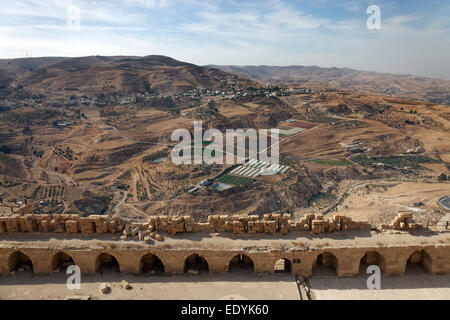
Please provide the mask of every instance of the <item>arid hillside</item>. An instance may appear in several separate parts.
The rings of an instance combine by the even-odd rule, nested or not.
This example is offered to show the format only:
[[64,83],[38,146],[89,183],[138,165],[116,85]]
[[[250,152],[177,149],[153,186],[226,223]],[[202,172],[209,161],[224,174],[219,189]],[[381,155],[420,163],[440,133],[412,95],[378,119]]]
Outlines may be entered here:
[[288,66],[284,67],[268,66],[212,66],[227,72],[262,83],[279,83],[281,82],[295,84],[318,84],[331,86],[354,91],[360,91],[391,96],[450,105],[450,80],[435,79],[410,75],[401,75],[364,71],[360,71],[347,68],[323,68],[316,66]]
[[201,67],[162,56],[130,57],[121,56],[115,57],[92,56],[77,58],[48,58],[0,60],[0,93],[4,96],[26,97],[35,94],[41,94],[45,95],[56,94],[66,91],[74,93],[92,94],[109,92],[134,93],[140,93],[152,90],[161,94],[168,95],[184,92],[194,89],[221,88],[228,77],[233,77],[239,82],[239,78],[216,69],[207,67]]
[[[139,221],[156,214],[190,214],[198,221],[205,221],[210,214],[231,215],[241,213],[261,215],[274,212],[290,212],[297,218],[307,213],[331,214],[335,212],[374,223],[385,223],[401,211],[413,211],[417,222],[440,221],[447,213],[436,201],[450,193],[450,110],[446,105],[417,100],[412,96],[407,99],[309,83],[268,85],[258,84],[213,68],[197,66],[160,56],[138,57],[96,57],[77,58],[29,59],[0,61],[0,78],[11,82],[3,87],[4,96],[0,98],[0,209],[4,206],[6,212],[23,202],[32,203],[35,213],[119,214],[124,218]],[[263,163],[177,165],[172,162],[172,151],[177,142],[170,140],[175,129],[193,130],[193,121],[202,121],[204,130],[214,127],[224,133],[227,129],[280,129],[280,163],[276,170],[263,175],[261,168],[269,168]],[[206,138],[192,146],[204,152],[211,142]],[[248,154],[250,135],[245,137],[245,146],[235,146],[234,151],[242,150]]]

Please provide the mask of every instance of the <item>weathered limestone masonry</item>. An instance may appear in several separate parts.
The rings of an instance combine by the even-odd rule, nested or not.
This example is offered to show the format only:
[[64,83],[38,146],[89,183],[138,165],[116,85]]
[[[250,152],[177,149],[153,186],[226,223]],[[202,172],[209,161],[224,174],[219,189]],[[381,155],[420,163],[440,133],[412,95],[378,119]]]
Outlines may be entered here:
[[0,216],[0,234],[5,233],[11,234],[20,233],[32,233],[36,232],[51,233],[59,233],[76,234],[80,233],[84,235],[111,233],[121,232],[124,229],[125,223],[118,214],[111,217],[107,216],[98,216],[94,215],[87,217],[80,217],[79,215],[61,214],[56,214],[51,216],[47,214],[37,215],[29,213],[15,213],[7,216]]
[[[175,235],[179,233],[207,232],[208,233],[232,233],[237,235],[242,234],[287,234],[293,231],[309,231],[315,234],[319,234],[329,232],[353,230],[369,230],[373,227],[366,222],[356,222],[349,218],[342,216],[335,215],[332,220],[326,219],[320,214],[308,214],[302,219],[298,221],[293,221],[290,214],[265,214],[263,220],[259,220],[259,216],[242,214],[230,216],[224,215],[213,215],[208,217],[208,222],[202,223],[195,223],[193,219],[189,216],[177,216],[170,219],[166,216],[154,216],[150,218],[148,224],[143,226],[145,230],[147,225],[152,239],[152,233],[157,232],[166,232]],[[125,238],[129,236],[130,232],[124,232]]]
[[237,234],[245,233],[254,234],[272,234],[279,233],[286,234],[292,231],[310,231],[316,234],[328,232],[350,230],[366,230],[372,227],[366,222],[355,222],[343,216],[335,216],[331,221],[322,215],[309,214],[299,221],[291,221],[291,214],[265,214],[263,220],[259,220],[259,216],[247,215],[221,216],[217,215],[209,217],[208,222],[202,223],[197,223],[189,216],[177,216],[170,218],[166,216],[152,216],[146,224],[128,224],[118,215],[110,216],[97,216],[81,217],[77,215],[62,214],[48,215],[19,214],[15,214],[0,217],[0,233],[48,232],[75,234],[93,234],[114,233],[123,231],[126,227],[134,229],[138,226],[153,229],[159,232],[167,232],[173,234],[189,232],[227,232]]
[[276,262],[282,259],[288,260],[292,266],[290,272],[309,278],[313,273],[313,268],[320,262],[326,267],[332,267],[336,272],[338,276],[345,277],[358,276],[361,266],[369,264],[378,264],[386,276],[402,275],[409,263],[418,263],[427,271],[434,274],[450,274],[450,245],[444,245],[374,247],[338,248],[326,248],[302,250],[281,251],[258,248],[247,249],[211,250],[202,248],[182,249],[168,249],[163,246],[153,246],[124,248],[114,247],[109,248],[99,247],[73,248],[53,245],[49,248],[39,247],[29,242],[18,245],[16,244],[0,243],[0,274],[9,274],[21,258],[26,257],[31,261],[35,274],[49,274],[54,271],[58,263],[58,257],[61,253],[71,258],[74,264],[79,265],[83,274],[92,274],[96,272],[105,257],[113,257],[117,260],[121,272],[135,274],[143,273],[144,265],[148,261],[159,261],[165,273],[179,274],[185,272],[186,261],[193,255],[198,255],[206,261],[210,272],[227,272],[234,257],[244,255],[251,260],[254,272],[263,273],[268,272],[273,273]]
[[404,212],[406,213],[399,213],[396,218],[392,221],[390,225],[382,225],[381,228],[384,229],[401,230],[418,229],[423,228],[423,226],[414,222],[413,218],[413,214],[409,212]]
[[[307,277],[311,276],[316,266],[334,268],[338,276],[347,277],[358,275],[362,267],[371,264],[378,264],[386,275],[402,275],[407,265],[411,263],[419,264],[430,273],[450,273],[450,246],[437,236],[435,245],[418,245],[417,241],[408,245],[393,244],[389,246],[373,245],[346,247],[338,245],[316,248],[307,246],[299,249],[292,248],[281,251],[270,246],[261,245],[261,240],[245,240],[246,247],[237,247],[226,241],[227,245],[222,249],[197,244],[186,246],[173,245],[173,241],[182,241],[175,235],[199,232],[214,234],[234,234],[234,238],[240,239],[239,235],[261,235],[284,235],[294,231],[317,235],[325,233],[375,229],[366,222],[356,222],[347,217],[335,215],[332,219],[325,219],[323,215],[309,214],[299,221],[293,221],[290,214],[266,214],[261,221],[258,216],[240,215],[229,216],[219,215],[210,216],[207,222],[198,223],[188,216],[153,216],[145,223],[127,223],[119,215],[79,217],[78,215],[34,215],[28,212],[0,217],[0,234],[4,234],[6,239],[13,239],[0,242],[0,274],[8,274],[21,264],[31,265],[35,273],[40,274],[52,273],[62,262],[77,264],[85,274],[95,273],[103,263],[117,261],[121,272],[137,274],[150,270],[175,274],[185,272],[189,261],[203,260],[210,272],[227,272],[235,261],[248,263],[251,270],[258,272],[274,272],[275,265],[281,258],[288,262],[290,272]],[[44,241],[15,241],[12,236],[25,233],[38,238],[51,233],[81,234],[83,236],[123,233],[118,242],[116,237],[111,237],[112,242],[97,241],[102,245],[95,244],[97,240],[77,239],[76,246],[60,240],[49,241],[47,246]],[[408,231],[422,227],[414,223],[410,214],[400,213],[396,219],[384,229]],[[156,242],[150,245],[151,239],[160,241],[164,239],[160,233],[171,234],[171,244]],[[124,241],[134,239],[142,242]],[[286,244],[293,242],[286,239]]]
[[[322,214],[308,214],[298,221],[292,220],[291,214],[265,214],[262,221],[257,215],[217,215],[209,216],[208,221],[204,223],[195,222],[191,216],[175,216],[171,218],[167,216],[152,216],[147,223],[127,223],[118,214],[111,217],[94,215],[87,217],[81,217],[77,215],[64,214],[46,215],[35,215],[27,212],[17,213],[6,216],[0,216],[0,234],[32,233],[36,232],[78,234],[87,235],[124,232],[120,240],[126,240],[138,236],[139,240],[149,242],[152,238],[159,241],[164,240],[159,233],[164,232],[171,234],[203,232],[210,233],[257,234],[286,234],[297,231],[308,231],[314,234],[353,230],[368,230],[377,229],[364,221],[356,222],[344,216],[336,215],[331,219],[325,219]],[[413,221],[411,213],[400,213],[396,219],[389,225],[384,225],[380,229],[410,230],[424,228]]]

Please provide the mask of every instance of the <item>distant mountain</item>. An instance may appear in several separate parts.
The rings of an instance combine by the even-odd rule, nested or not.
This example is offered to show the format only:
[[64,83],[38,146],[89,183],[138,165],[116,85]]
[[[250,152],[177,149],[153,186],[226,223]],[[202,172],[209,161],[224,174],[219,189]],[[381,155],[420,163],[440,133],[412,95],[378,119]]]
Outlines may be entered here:
[[217,89],[231,78],[239,78],[214,68],[198,66],[163,56],[153,55],[154,56],[136,57],[117,56],[113,57],[95,56],[76,58],[36,58],[5,60],[0,60],[0,94],[9,94],[14,90],[21,90],[31,93],[42,93],[46,94],[69,89],[74,91],[99,93],[106,90],[132,92],[146,91],[151,89],[163,94],[173,94],[192,89]]
[[409,75],[399,75],[384,73],[361,71],[345,68],[323,68],[316,66],[288,66],[284,67],[270,66],[222,66],[212,65],[211,67],[217,68],[229,73],[244,77],[257,82],[266,83],[275,83],[279,82],[300,84],[303,83],[313,83],[338,87],[355,91],[364,91],[379,94],[386,95],[450,105],[450,81]]
[[6,59],[0,60],[0,72],[4,72],[12,74],[18,74],[23,73],[27,71],[33,70],[44,65],[61,61],[62,61],[68,58],[54,57],[45,57],[43,58],[28,58],[10,59]]
[[51,57],[53,58],[32,58],[10,59],[0,60],[0,97],[8,96],[12,92],[10,86],[16,78],[20,74],[33,70],[47,64],[63,60],[64,58]]
[[23,96],[40,93],[49,94],[66,90],[97,94],[108,91],[139,92],[153,90],[166,95],[183,92],[193,89],[208,89],[221,90],[231,78],[245,85],[254,85],[253,81],[261,83],[315,84],[332,86],[355,91],[361,91],[397,97],[450,105],[450,81],[407,75],[399,75],[355,70],[346,68],[323,68],[315,66],[289,66],[285,67],[267,66],[199,66],[189,63],[178,61],[169,57],[156,55],[142,57],[130,56],[95,56],[75,58],[55,57],[12,59],[0,60],[0,97]]

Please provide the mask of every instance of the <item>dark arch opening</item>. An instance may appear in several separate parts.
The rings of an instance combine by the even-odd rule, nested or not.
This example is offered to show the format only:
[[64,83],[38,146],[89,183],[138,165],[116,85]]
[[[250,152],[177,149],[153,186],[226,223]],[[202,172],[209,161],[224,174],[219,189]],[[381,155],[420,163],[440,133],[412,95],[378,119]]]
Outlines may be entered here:
[[312,269],[313,275],[319,276],[326,275],[334,275],[338,274],[336,270],[338,265],[338,260],[333,254],[326,252],[317,256]]
[[275,263],[274,270],[275,273],[291,273],[291,264],[290,260],[284,258],[279,260]]
[[405,273],[423,273],[424,271],[428,273],[431,273],[432,267],[432,259],[430,255],[424,250],[420,251],[417,251],[412,254],[408,259],[406,264]]
[[164,274],[164,266],[162,262],[156,255],[150,253],[145,255],[141,258],[140,265],[140,269],[142,273],[146,274],[159,275]]
[[68,255],[62,252],[58,252],[60,253],[55,254],[52,260],[52,267],[54,272],[62,272],[66,271],[67,267],[72,266],[70,265],[75,265],[74,261],[71,256]]
[[383,272],[385,268],[385,260],[383,256],[379,253],[376,251],[370,251],[372,252],[368,252],[361,258],[360,263],[360,274],[367,274],[367,268],[372,265],[376,265],[380,267],[381,272]]
[[189,274],[193,274],[208,273],[209,271],[209,267],[207,261],[201,256],[197,254],[194,254],[185,259],[185,263],[184,272]]
[[97,257],[96,262],[96,271],[101,272],[99,273],[108,272],[120,272],[120,266],[117,260],[114,256],[111,255],[106,253],[102,253]]
[[17,251],[10,255],[9,260],[9,270],[15,272],[33,271],[34,270],[32,260],[25,254],[19,251]]
[[251,258],[246,255],[242,254],[238,254],[230,261],[229,266],[229,272],[254,272],[254,264]]

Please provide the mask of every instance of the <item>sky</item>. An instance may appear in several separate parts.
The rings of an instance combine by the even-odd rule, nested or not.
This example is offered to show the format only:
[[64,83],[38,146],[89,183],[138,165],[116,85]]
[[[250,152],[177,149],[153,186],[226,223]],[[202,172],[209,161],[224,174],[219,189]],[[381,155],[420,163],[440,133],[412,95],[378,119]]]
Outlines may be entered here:
[[[2,2],[0,9],[0,58],[11,58],[51,56],[128,55],[166,55],[176,59],[201,65],[315,65],[323,67],[346,67],[355,69],[425,76],[450,80],[450,0],[335,0],[135,0],[9,0]],[[380,29],[368,29],[367,22],[372,13],[367,13],[368,6],[377,5],[380,10]]]

